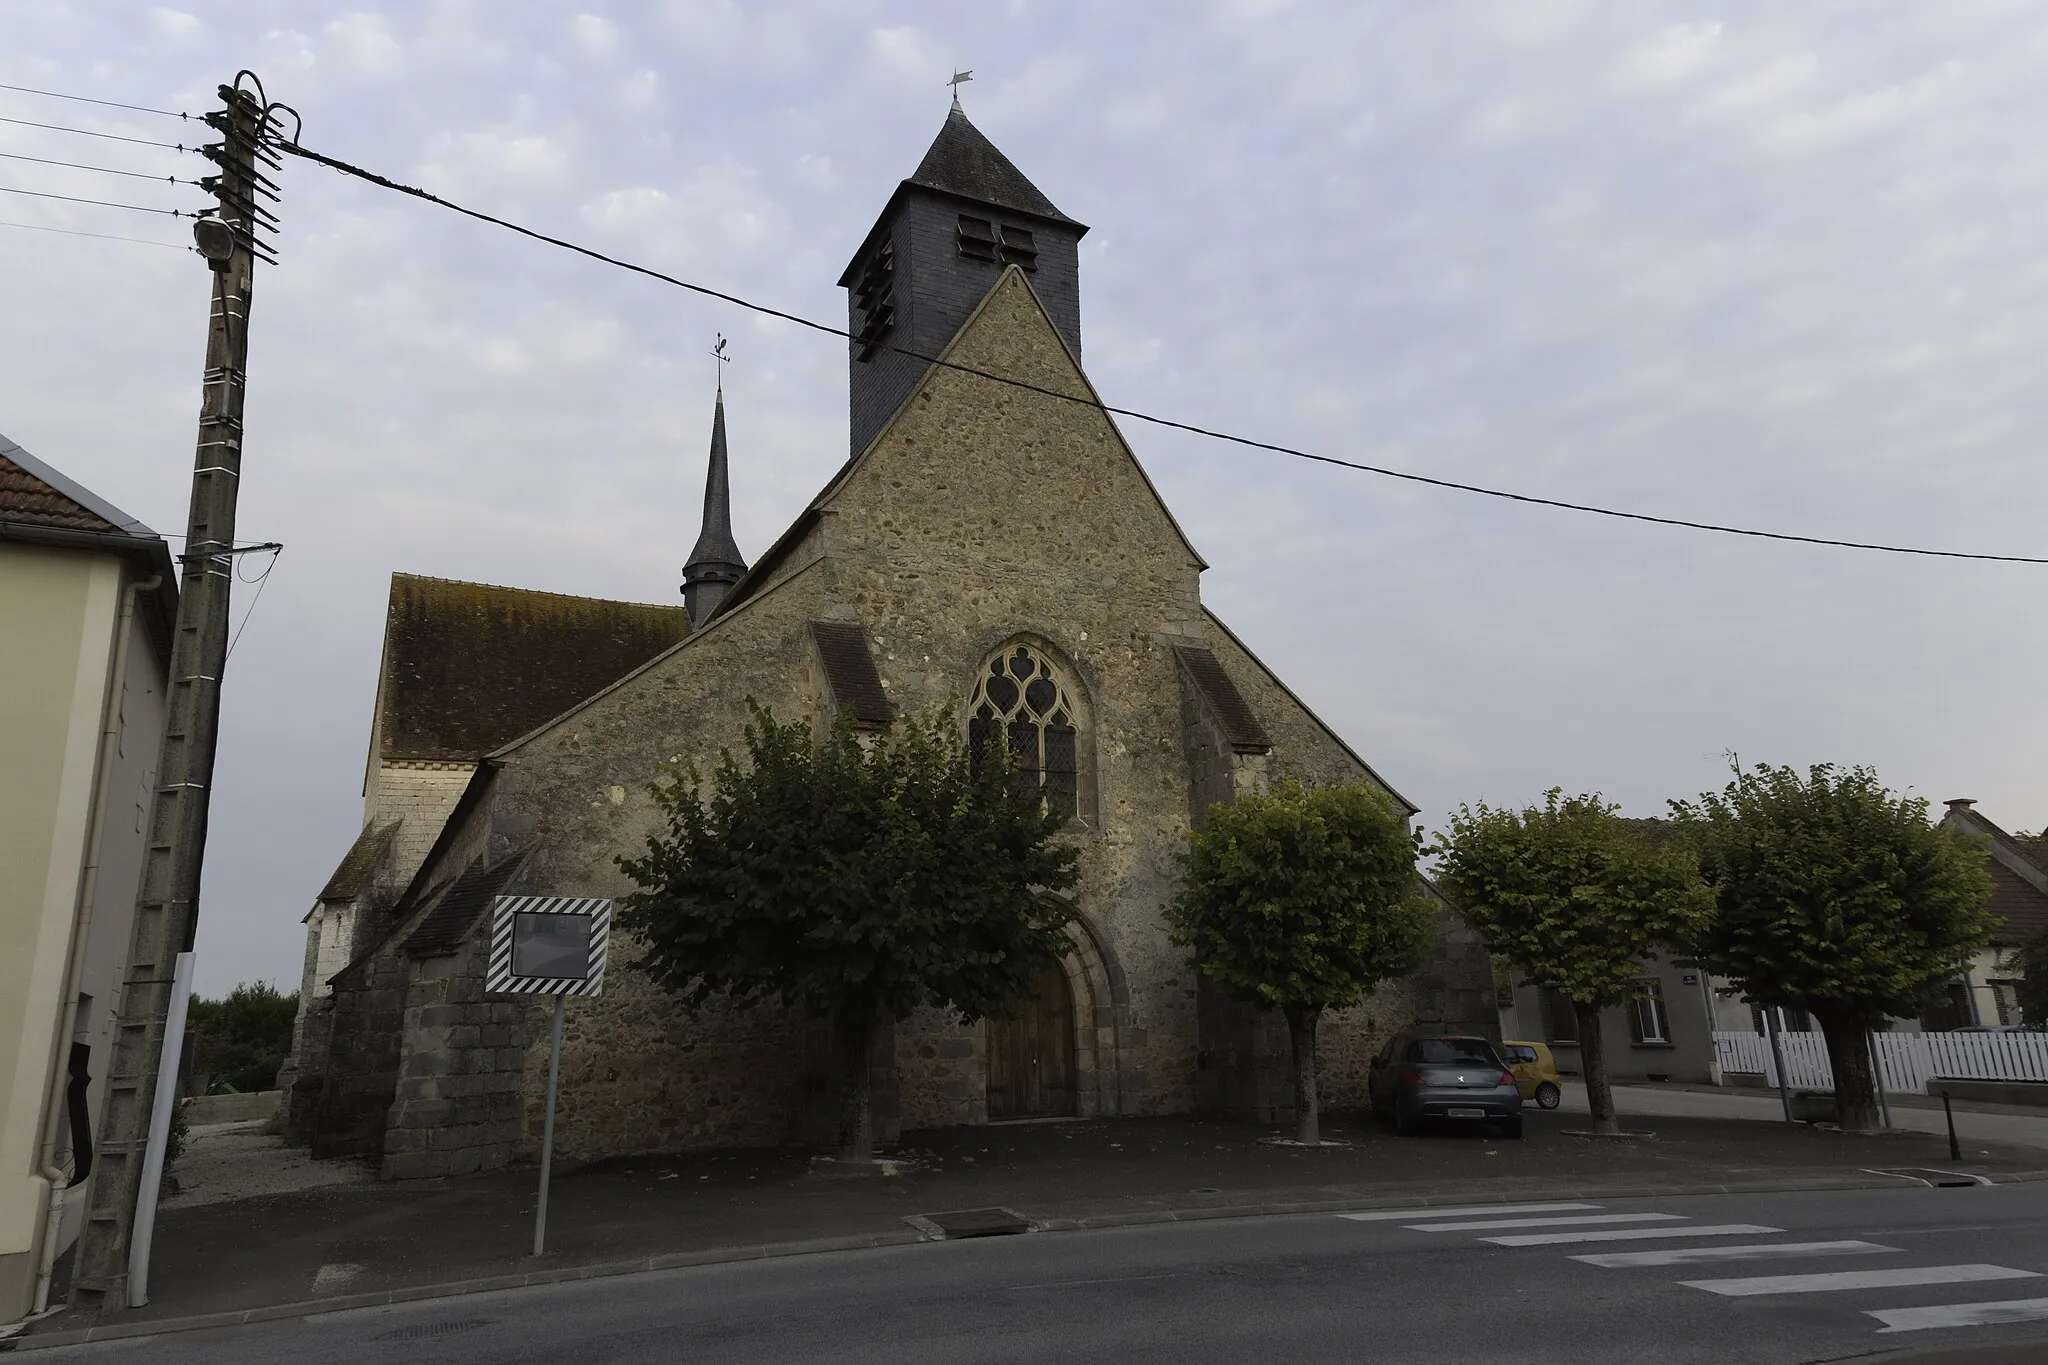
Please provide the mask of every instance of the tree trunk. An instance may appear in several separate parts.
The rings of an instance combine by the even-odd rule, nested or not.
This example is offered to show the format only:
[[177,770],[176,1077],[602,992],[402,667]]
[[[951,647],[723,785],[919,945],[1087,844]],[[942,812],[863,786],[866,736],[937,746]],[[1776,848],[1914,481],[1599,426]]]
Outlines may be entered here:
[[1320,1142],[1315,1047],[1316,1031],[1321,1009],[1309,1007],[1287,1007],[1284,1011],[1289,1027],[1294,1073],[1295,1106],[1297,1121],[1296,1140],[1302,1144],[1316,1147]]
[[1620,1131],[1607,1073],[1600,1006],[1574,1001],[1572,1005],[1578,1025],[1581,1060],[1594,1133],[1618,1135]]
[[864,1015],[856,1016],[843,1012],[838,1021],[841,1085],[840,1159],[869,1161],[873,1157],[874,1132],[870,1057],[873,1033],[873,1023]]
[[1844,1131],[1863,1133],[1879,1131],[1882,1125],[1870,1048],[1864,1021],[1852,1012],[1838,1007],[1816,1007],[1812,1011],[1825,1036],[1833,1078],[1839,1124]]

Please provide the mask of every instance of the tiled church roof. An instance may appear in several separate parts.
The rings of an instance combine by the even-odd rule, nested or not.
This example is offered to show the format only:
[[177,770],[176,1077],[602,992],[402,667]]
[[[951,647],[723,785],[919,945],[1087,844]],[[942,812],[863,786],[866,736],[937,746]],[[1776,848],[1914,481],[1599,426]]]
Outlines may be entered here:
[[683,607],[605,600],[394,573],[387,620],[380,723],[380,759],[470,762],[561,714],[679,642],[689,631]]

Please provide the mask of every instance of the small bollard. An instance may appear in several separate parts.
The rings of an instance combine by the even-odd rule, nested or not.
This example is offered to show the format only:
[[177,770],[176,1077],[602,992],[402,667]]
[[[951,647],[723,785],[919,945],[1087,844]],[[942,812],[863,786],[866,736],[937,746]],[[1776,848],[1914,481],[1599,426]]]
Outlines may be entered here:
[[1947,1127],[1950,1160],[1958,1162],[1963,1159],[1955,1127],[1949,1093],[1945,1088],[1941,1093]]

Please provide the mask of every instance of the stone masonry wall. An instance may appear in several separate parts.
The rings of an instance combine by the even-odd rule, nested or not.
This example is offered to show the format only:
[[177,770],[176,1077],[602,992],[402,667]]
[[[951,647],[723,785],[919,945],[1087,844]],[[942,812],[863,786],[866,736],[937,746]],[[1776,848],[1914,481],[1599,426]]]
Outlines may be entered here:
[[304,1102],[314,1111],[309,1137],[313,1158],[381,1155],[385,1118],[396,1084],[403,1037],[404,1015],[410,965],[396,945],[389,945],[349,968],[336,982],[329,1019],[330,1038],[324,1072],[303,1071],[297,1086],[315,1089]]
[[522,1089],[531,1008],[521,1002],[487,998],[484,992],[490,922],[486,913],[459,951],[420,958],[413,965],[404,1011],[405,1041],[387,1116],[380,1173],[385,1180],[456,1175],[504,1167],[519,1150],[522,1127]]
[[469,783],[476,765],[467,763],[386,760],[378,765],[365,801],[365,825],[402,819],[388,858],[389,876],[401,890],[423,863]]

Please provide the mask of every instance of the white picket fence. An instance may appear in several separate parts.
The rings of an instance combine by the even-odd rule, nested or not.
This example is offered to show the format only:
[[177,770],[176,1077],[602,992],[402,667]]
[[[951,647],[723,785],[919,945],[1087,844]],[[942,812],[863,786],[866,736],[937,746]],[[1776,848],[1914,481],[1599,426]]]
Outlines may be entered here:
[[[2048,1082],[2048,1034],[2018,1033],[1884,1033],[1875,1034],[1875,1050],[1885,1090],[1892,1093],[1924,1094],[1929,1079],[2023,1080]],[[1788,1085],[1798,1089],[1832,1090],[1833,1081],[1824,1035],[1818,1032],[1787,1032],[1780,1035]],[[1768,1037],[1758,1033],[1717,1031],[1714,1036],[1717,1055],[1724,1072],[1762,1075],[1767,1085],[1775,1087],[1778,1081]]]

